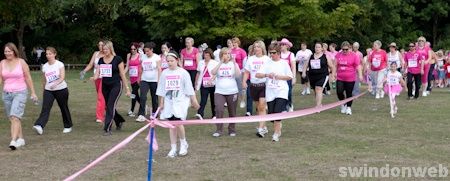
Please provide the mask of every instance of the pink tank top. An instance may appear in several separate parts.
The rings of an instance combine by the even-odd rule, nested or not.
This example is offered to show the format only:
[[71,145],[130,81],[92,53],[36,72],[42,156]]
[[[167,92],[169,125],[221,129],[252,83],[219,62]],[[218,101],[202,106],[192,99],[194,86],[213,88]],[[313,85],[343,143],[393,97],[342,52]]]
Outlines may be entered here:
[[141,64],[140,61],[140,54],[137,54],[136,58],[135,59],[131,59],[130,57],[129,64],[129,73],[131,85],[132,84],[136,82],[137,82],[139,74],[139,68]]
[[198,51],[198,49],[194,47],[192,47],[192,49],[191,53],[187,53],[187,51],[185,47],[181,52],[181,53],[183,56],[183,65],[185,70],[196,70],[197,66],[197,60],[196,62]]
[[1,63],[2,69],[2,76],[4,83],[3,90],[6,92],[18,92],[23,91],[27,89],[27,86],[25,81],[25,77],[20,61],[17,65],[12,71],[7,70],[7,69],[4,62]]
[[286,61],[291,69],[292,64],[291,66],[291,56],[293,53],[289,51],[288,52],[288,56],[286,57],[284,57],[280,55],[280,57],[281,59]]

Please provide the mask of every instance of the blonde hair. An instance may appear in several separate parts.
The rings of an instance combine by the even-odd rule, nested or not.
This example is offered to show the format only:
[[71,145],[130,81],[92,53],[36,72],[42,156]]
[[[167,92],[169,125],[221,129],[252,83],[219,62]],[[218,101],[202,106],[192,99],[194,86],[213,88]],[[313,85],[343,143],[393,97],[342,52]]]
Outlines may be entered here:
[[[258,40],[253,43],[255,44],[253,45],[257,45],[262,49],[262,53],[263,55],[267,55],[267,52],[266,47],[264,42],[260,40]],[[254,51],[255,47],[255,46],[253,46],[253,53],[255,54],[256,52]]]
[[223,55],[228,52],[229,52],[229,49],[226,47],[225,47],[221,49],[219,55],[220,60],[222,60]]
[[194,43],[194,39],[191,37],[187,37],[186,39],[185,37],[185,42],[190,41],[191,41],[193,45]]
[[417,40],[417,41],[424,40],[422,41],[426,42],[426,38],[424,36],[420,36]]
[[108,48],[111,52],[112,55],[115,56],[116,56],[116,54],[114,50],[113,43],[111,41],[107,40],[108,41],[104,41],[104,47]]
[[57,51],[54,47],[48,46],[47,48],[46,46],[46,51],[49,51],[55,54],[56,56],[57,52]]
[[374,44],[376,44],[380,46],[381,48],[382,44],[380,40],[376,40],[375,42],[374,40]]
[[236,42],[238,45],[239,47],[241,44],[240,39],[238,37],[234,37],[233,39],[232,37],[232,42]]
[[17,47],[14,43],[10,42],[8,43],[6,43],[4,47],[4,49],[7,48],[14,52],[15,57],[20,58],[22,57],[20,55]]

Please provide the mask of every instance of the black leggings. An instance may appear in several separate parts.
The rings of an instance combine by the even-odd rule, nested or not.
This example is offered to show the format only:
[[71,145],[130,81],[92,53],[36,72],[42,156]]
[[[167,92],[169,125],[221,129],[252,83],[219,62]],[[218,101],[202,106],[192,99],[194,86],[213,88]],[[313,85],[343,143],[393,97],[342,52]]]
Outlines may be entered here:
[[150,89],[150,91],[152,102],[152,113],[155,113],[158,107],[158,97],[156,94],[157,86],[157,82],[151,82],[141,81],[140,88],[140,100],[139,115],[145,116],[145,109],[147,98],[147,94]]
[[431,91],[432,89],[432,85],[431,81],[436,79],[434,77],[434,73],[433,73],[435,68],[435,64],[431,64],[430,67],[428,74],[428,78],[427,91]]
[[45,90],[43,93],[43,100],[42,109],[39,117],[36,121],[34,125],[39,125],[43,128],[45,127],[48,121],[51,109],[53,105],[55,98],[59,106],[63,120],[64,128],[70,128],[73,126],[70,112],[68,106],[68,102],[69,92],[67,88],[65,88],[65,89],[53,91]]
[[140,87],[138,83],[136,82],[132,84],[131,83],[132,89],[132,94],[136,95],[135,96],[135,98],[133,99],[131,99],[131,109],[130,109],[133,113],[134,111],[134,107],[135,109],[136,102],[140,103],[139,88]]
[[407,75],[407,83],[408,93],[408,97],[413,97],[412,92],[413,78],[414,80],[415,88],[415,92],[414,97],[417,98],[419,97],[419,91],[421,87],[421,75],[420,73],[416,74],[413,74],[408,72]]
[[187,70],[190,76],[192,84],[194,88],[195,89],[194,85],[195,87],[195,79],[197,72],[197,70]]
[[[339,80],[338,79],[336,83],[337,95],[339,100],[343,100],[347,98],[352,97],[352,92],[355,84],[354,80],[353,82],[347,82]],[[345,104],[347,107],[351,107],[352,105],[352,101],[350,101]],[[344,96],[344,92],[345,90],[345,94]]]
[[114,119],[116,126],[120,127],[120,124],[126,120],[118,113],[116,109],[117,103],[121,95],[122,91],[122,82],[117,82],[110,85],[106,84],[102,84],[102,92],[105,100],[106,110],[105,120],[104,125],[104,129],[107,133],[111,131],[112,124],[112,120]]
[[212,117],[216,116],[215,115],[215,102],[214,97],[215,87],[208,87],[206,88],[201,85],[200,92],[201,96],[200,107],[198,111],[196,112],[199,114],[203,117],[204,115],[204,110],[206,106],[208,98],[208,96],[210,97],[211,109]]

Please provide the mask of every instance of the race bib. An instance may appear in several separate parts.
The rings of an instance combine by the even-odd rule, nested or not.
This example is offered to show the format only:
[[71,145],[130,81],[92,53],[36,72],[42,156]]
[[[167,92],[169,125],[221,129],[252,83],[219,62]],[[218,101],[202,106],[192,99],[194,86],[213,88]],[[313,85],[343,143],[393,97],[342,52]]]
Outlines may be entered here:
[[152,62],[143,62],[142,65],[144,71],[152,71],[153,70],[153,66]]
[[398,77],[394,76],[389,76],[388,80],[390,85],[398,84],[399,80]]
[[168,75],[167,77],[166,75],[165,90],[168,91],[173,90],[177,91],[181,89],[181,76],[179,75]]
[[268,88],[273,89],[278,89],[282,86],[279,86],[279,80],[273,79],[269,79],[268,84],[267,83]]
[[408,67],[413,68],[417,67],[418,65],[417,66],[417,61],[413,59],[409,59],[408,62]]
[[376,67],[380,67],[381,63],[381,59],[379,58],[373,58],[372,63],[373,66]]
[[130,66],[129,69],[129,76],[132,77],[138,77],[138,66]]
[[257,72],[261,67],[263,63],[264,62],[253,62],[252,71],[253,72]]
[[212,87],[216,84],[212,81],[210,80],[212,80],[211,77],[203,77],[203,80],[202,81],[203,87]]
[[192,67],[194,65],[194,61],[191,59],[189,59],[185,58],[184,61],[184,66],[187,67]]
[[51,83],[59,79],[59,76],[58,76],[56,71],[51,71],[53,72],[49,72],[45,74],[47,82],[47,83]]
[[222,67],[224,68],[220,68],[219,71],[219,76],[223,78],[232,78],[231,69],[231,67]]
[[100,73],[100,77],[112,77],[112,65],[110,64],[100,64],[99,67]]
[[167,69],[169,66],[167,62],[165,61],[161,63],[161,68],[163,69]]
[[320,59],[312,59],[311,61],[310,59],[311,69],[321,69],[321,64]]

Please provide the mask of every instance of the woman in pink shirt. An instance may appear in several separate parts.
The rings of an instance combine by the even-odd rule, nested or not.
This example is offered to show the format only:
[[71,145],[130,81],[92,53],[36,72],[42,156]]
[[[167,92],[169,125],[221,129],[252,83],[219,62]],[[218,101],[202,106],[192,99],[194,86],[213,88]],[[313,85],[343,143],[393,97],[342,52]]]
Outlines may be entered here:
[[31,93],[31,99],[37,102],[37,97],[34,88],[32,79],[30,73],[29,68],[25,60],[19,57],[19,52],[15,44],[11,43],[7,43],[4,47],[4,54],[6,59],[3,59],[0,63],[0,81],[3,85],[3,89],[2,98],[4,103],[5,113],[11,123],[11,141],[9,145],[10,149],[14,150],[17,148],[25,145],[25,141],[23,138],[21,122],[25,109],[27,99],[28,89],[30,89]]
[[133,117],[135,117],[134,110],[136,103],[136,102],[140,103],[139,90],[140,85],[139,84],[140,80],[139,79],[141,73],[140,68],[141,63],[140,60],[140,55],[138,51],[139,44],[135,42],[130,45],[130,53],[127,54],[127,64],[125,69],[125,73],[127,73],[128,72],[132,89],[132,95],[134,95],[135,96],[131,96],[131,107],[128,113],[128,116]]
[[[346,98],[353,97],[352,92],[355,84],[356,78],[356,73],[358,73],[359,79],[361,82],[363,79],[362,72],[362,68],[360,64],[359,57],[354,53],[350,51],[350,42],[344,41],[341,46],[341,50],[336,56],[336,73],[337,83],[336,81],[337,95],[339,100],[343,100]],[[349,115],[353,114],[352,113],[351,107],[352,105],[352,101],[350,101],[345,104],[341,106],[341,113]],[[345,90],[345,95],[343,94]]]
[[182,67],[186,70],[187,70],[190,75],[192,85],[196,84],[195,83],[195,77],[197,73],[197,65],[201,55],[200,54],[198,49],[194,47],[193,48],[194,43],[194,39],[188,36],[185,40],[185,44],[186,48],[182,49],[181,52],[181,60],[180,62]]
[[[242,73],[243,74],[243,61],[247,56],[247,54],[245,50],[241,48],[240,47],[241,43],[239,39],[240,38],[235,37],[233,38],[232,39],[232,43],[233,47],[231,50],[231,58],[234,59]],[[246,93],[243,89],[241,84],[243,75],[237,77],[236,78],[237,83],[239,92],[238,94],[240,102],[240,106],[241,108],[245,108],[246,106],[245,101],[243,98]]]
[[418,53],[423,57],[424,61],[424,72],[421,78],[422,79],[421,81],[423,89],[422,92],[422,96],[426,97],[429,93],[429,89],[427,92],[428,79],[430,68],[431,63],[434,53],[432,49],[428,46],[426,46],[426,41],[425,37],[422,36],[418,38],[418,41],[416,49],[417,53]]
[[370,54],[368,58],[368,62],[370,65],[371,73],[372,87],[375,88],[375,98],[377,99],[382,98],[384,97],[383,84],[384,77],[386,76],[387,71],[386,66],[387,68],[387,53],[382,49],[381,48],[382,44],[381,41],[377,40],[373,43],[373,50],[371,54]]
[[419,91],[421,87],[421,78],[424,73],[424,58],[421,54],[416,51],[416,47],[414,43],[410,43],[409,46],[410,50],[405,54],[404,58],[406,71],[405,72],[407,75],[408,98],[408,100],[411,100],[413,96],[412,85],[414,79],[415,88],[414,99],[417,99],[419,96]]

